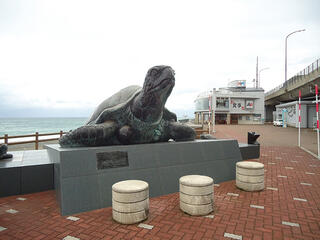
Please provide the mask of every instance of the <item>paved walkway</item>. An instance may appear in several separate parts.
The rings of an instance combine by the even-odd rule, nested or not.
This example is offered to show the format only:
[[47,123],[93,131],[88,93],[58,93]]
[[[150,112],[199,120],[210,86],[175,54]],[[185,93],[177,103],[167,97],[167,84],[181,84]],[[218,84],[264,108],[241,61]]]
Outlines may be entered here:
[[[245,192],[235,188],[235,180],[222,183],[214,189],[215,210],[212,214],[205,217],[194,217],[181,212],[179,208],[179,197],[177,193],[150,199],[150,209],[149,218],[144,223],[144,228],[138,224],[130,225],[121,225],[113,221],[111,207],[74,215],[69,220],[67,216],[60,216],[59,209],[55,199],[54,190],[40,193],[0,198],[0,239],[22,239],[26,240],[45,239],[64,239],[68,240],[87,239],[187,239],[320,239],[320,161],[305,152],[297,147],[289,146],[262,146],[260,159],[255,160],[265,164],[265,190],[260,192]],[[234,137],[243,138],[240,134],[234,133]]]
[[[261,135],[258,140],[263,146],[288,146],[290,147],[298,145],[298,128],[288,127],[289,128],[276,127],[272,125],[216,125],[216,131],[215,136],[219,138],[236,138],[240,142],[247,142],[247,131],[253,131],[258,133]],[[301,146],[316,154],[317,154],[317,136],[316,132],[312,129],[301,129]]]

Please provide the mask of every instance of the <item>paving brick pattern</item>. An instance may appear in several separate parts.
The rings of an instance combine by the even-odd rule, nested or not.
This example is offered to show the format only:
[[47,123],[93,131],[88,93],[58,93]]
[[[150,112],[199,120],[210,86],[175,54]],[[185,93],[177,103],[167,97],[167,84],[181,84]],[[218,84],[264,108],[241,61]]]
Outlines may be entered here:
[[[244,239],[320,239],[320,161],[296,147],[262,147],[262,157],[255,160],[264,163],[267,170],[265,174],[265,190],[260,192],[246,192],[235,188],[235,181],[224,182],[215,187],[215,203],[213,217],[194,217],[181,212],[179,208],[179,197],[177,193],[150,199],[150,209],[149,218],[143,223],[154,227],[152,229],[142,228],[137,225],[122,225],[112,221],[112,212],[110,207],[102,209],[74,215],[79,221],[69,221],[66,216],[60,216],[59,210],[53,191],[19,196],[25,198],[25,201],[19,201],[16,196],[0,198],[0,226],[7,229],[0,232],[0,240],[15,239],[33,240],[38,239],[63,239],[69,237],[84,239],[199,239],[227,239],[227,236],[240,236]],[[18,211],[15,215],[5,212],[10,209],[14,209]],[[293,198],[304,199],[308,201],[297,201]],[[275,165],[267,165],[269,161],[275,162]],[[310,175],[305,173],[311,171],[316,174]],[[284,175],[288,178],[278,178],[279,175]],[[302,182],[313,185],[301,185]],[[275,159],[281,154],[281,159]],[[288,170],[288,166],[294,168]],[[262,206],[257,208],[251,206]]]
[[[235,181],[224,182],[214,186],[214,212],[207,217],[196,217],[183,213],[179,208],[179,197],[177,193],[150,199],[150,209],[149,218],[141,225],[153,227],[142,227],[138,224],[130,225],[121,225],[112,220],[112,211],[111,207],[74,215],[79,220],[73,221],[66,218],[69,216],[61,216],[55,197],[54,191],[50,191],[33,194],[0,198],[0,240],[19,239],[29,240],[52,239],[89,239],[93,240],[100,239],[173,239],[265,239],[320,239],[320,161],[297,147],[281,146],[281,139],[274,142],[274,146],[265,145],[261,147],[261,157],[254,160],[265,164],[265,190],[258,192],[246,192],[235,188]],[[223,131],[217,132],[217,136],[236,138],[243,142],[247,141],[243,132],[223,128]],[[15,215],[6,211],[11,209],[18,211]],[[295,199],[305,199],[306,201],[293,200]],[[16,198],[27,198],[23,201]],[[269,137],[265,136],[263,143]],[[287,176],[286,178],[277,176]],[[271,162],[276,164],[267,164]]]

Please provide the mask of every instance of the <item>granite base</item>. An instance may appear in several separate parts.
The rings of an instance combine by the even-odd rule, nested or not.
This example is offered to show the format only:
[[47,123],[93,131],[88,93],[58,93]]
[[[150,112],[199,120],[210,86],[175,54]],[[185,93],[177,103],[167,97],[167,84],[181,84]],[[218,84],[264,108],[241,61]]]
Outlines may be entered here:
[[48,145],[46,146],[50,160],[54,163],[54,169],[55,189],[58,202],[59,202],[62,216],[112,206],[112,190],[111,186],[118,181],[133,179],[146,181],[149,185],[150,197],[154,197],[167,194],[174,193],[179,191],[179,179],[181,176],[194,174],[199,175],[205,175],[213,178],[216,183],[235,179],[236,162],[241,161],[242,158],[237,140],[201,140],[189,142],[172,142],[149,144],[94,147],[72,148],[62,148],[58,145]]

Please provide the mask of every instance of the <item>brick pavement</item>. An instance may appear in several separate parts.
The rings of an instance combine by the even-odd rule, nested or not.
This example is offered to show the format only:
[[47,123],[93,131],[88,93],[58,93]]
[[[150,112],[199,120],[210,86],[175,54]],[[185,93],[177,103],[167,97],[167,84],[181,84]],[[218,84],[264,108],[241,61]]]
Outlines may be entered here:
[[[258,132],[261,135],[258,140],[263,146],[298,146],[298,128],[287,127],[289,128],[276,127],[272,125],[215,125],[216,132],[214,135],[218,138],[235,138],[242,142],[247,142],[247,132],[250,131]],[[317,153],[317,144],[316,131],[309,129],[301,129],[301,145],[313,153]]]
[[[260,192],[245,192],[235,188],[235,181],[224,182],[215,187],[214,192],[215,207],[213,214],[206,217],[198,217],[190,216],[180,211],[178,193],[150,199],[150,209],[149,218],[143,223],[154,227],[150,229],[140,228],[138,224],[130,225],[121,225],[113,221],[111,207],[74,215],[75,218],[67,219],[68,216],[60,216],[59,209],[55,198],[54,191],[0,198],[0,239],[23,239],[27,240],[42,239],[64,239],[68,240],[87,239],[224,239],[320,239],[320,161],[297,147],[287,146],[281,139],[274,140],[274,146],[269,146],[264,139],[273,138],[267,135],[268,131],[266,131],[261,150],[261,158],[255,160],[265,164],[265,190]],[[236,131],[223,127],[216,135],[222,137],[232,137],[242,141],[246,140],[246,127]]]
[[[215,187],[215,209],[213,213],[214,218],[206,217],[195,217],[187,215],[179,210],[179,201],[177,193],[150,199],[150,217],[143,223],[154,226],[151,230],[138,227],[138,224],[130,225],[121,225],[113,221],[111,207],[74,215],[80,219],[76,221],[68,220],[66,216],[60,216],[58,206],[55,200],[54,191],[49,191],[40,193],[0,198],[0,240],[13,239],[62,239],[68,236],[83,239],[227,239],[223,236],[230,236],[236,239],[240,236],[244,239],[320,239],[320,161],[296,147],[262,147],[259,161],[265,164],[265,190],[260,192],[245,192],[236,188],[234,181],[224,182]],[[17,213],[7,213],[8,209],[15,209]],[[17,200],[18,197],[27,199],[23,200]],[[7,229],[1,231],[2,227]]]

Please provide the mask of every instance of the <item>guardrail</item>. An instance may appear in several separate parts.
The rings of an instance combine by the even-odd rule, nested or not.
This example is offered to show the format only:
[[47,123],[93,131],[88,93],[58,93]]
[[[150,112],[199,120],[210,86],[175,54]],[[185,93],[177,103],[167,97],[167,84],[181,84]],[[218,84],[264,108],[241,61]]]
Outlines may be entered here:
[[[39,146],[39,143],[42,142],[57,140],[64,134],[66,134],[66,132],[60,131],[61,132],[53,133],[47,133],[39,134],[37,131],[35,134],[23,135],[8,136],[8,134],[5,134],[4,137],[0,137],[0,140],[4,140],[4,143],[8,145],[13,145],[24,144],[35,143],[35,150],[38,150]],[[31,137],[35,137],[35,140],[21,141],[10,142],[9,139],[25,138],[29,138]],[[39,139],[39,137],[48,136],[52,136],[55,135],[59,135],[59,137],[57,138],[53,138]]]
[[313,74],[315,71],[319,72],[320,70],[320,59],[318,59],[307,67],[288,80],[284,83],[269,91],[265,93],[265,96],[268,96],[279,90],[288,86],[296,83],[302,80],[309,75]]
[[[35,150],[38,150],[39,148],[39,143],[42,142],[57,140],[64,134],[68,133],[67,132],[59,131],[61,132],[53,133],[48,133],[40,134],[37,132],[34,134],[22,135],[8,136],[8,134],[5,134],[4,137],[0,137],[0,140],[4,140],[4,143],[8,145],[15,145],[24,144],[35,143]],[[195,128],[196,136],[197,139],[199,139],[201,134],[204,133],[208,133],[208,130],[204,130],[201,128]],[[9,139],[25,138],[29,138],[31,137],[35,137],[35,140],[22,141],[10,142]],[[54,135],[59,135],[59,138],[55,138],[39,139],[39,137],[48,136],[52,136]]]
[[[5,134],[4,137],[0,137],[0,140],[4,140],[4,143],[8,145],[15,145],[24,144],[35,143],[35,150],[38,150],[39,148],[39,143],[42,142],[58,140],[62,135],[67,133],[68,132],[59,131],[61,132],[53,133],[46,133],[40,134],[37,132],[34,134],[22,135],[8,136],[8,134]],[[196,136],[197,139],[199,139],[201,134],[204,133],[208,133],[208,130],[204,130],[201,128],[195,128]],[[35,137],[35,139],[34,140],[22,141],[10,142],[9,139],[25,138],[29,138],[31,137]],[[39,139],[39,137],[48,136],[52,136],[54,135],[59,135],[59,138],[55,138]]]

